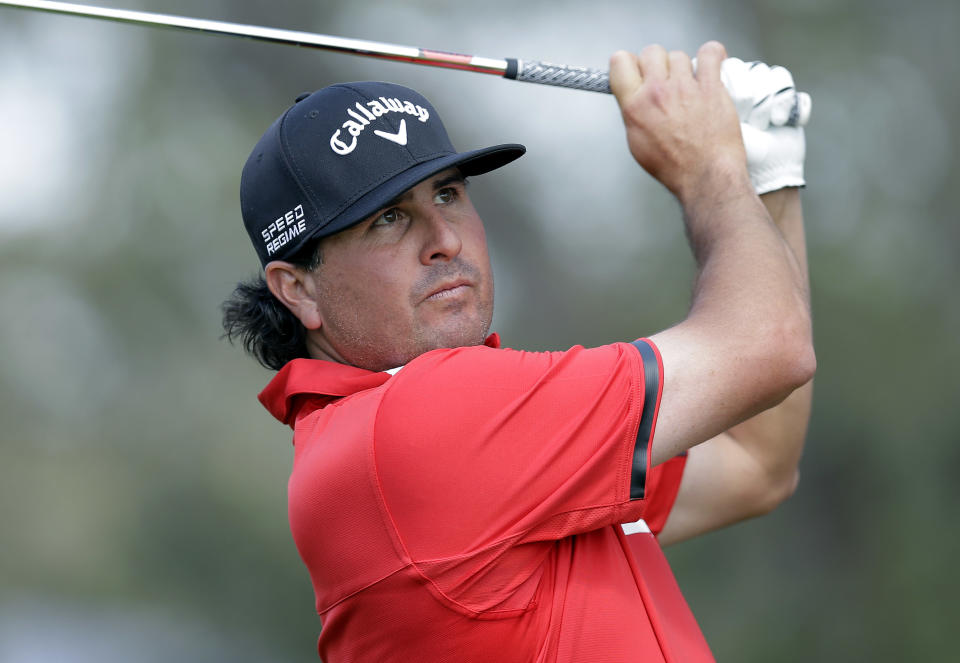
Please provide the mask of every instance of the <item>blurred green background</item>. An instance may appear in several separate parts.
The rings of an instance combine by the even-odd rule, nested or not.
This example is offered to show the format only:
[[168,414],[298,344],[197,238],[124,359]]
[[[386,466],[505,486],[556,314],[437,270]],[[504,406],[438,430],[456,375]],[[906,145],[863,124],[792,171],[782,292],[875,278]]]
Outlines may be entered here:
[[[612,97],[308,50],[0,8],[0,661],[313,661],[318,628],[310,585],[287,530],[285,489],[292,456],[289,430],[272,420],[254,399],[271,375],[220,338],[219,303],[258,266],[240,223],[237,191],[241,165],[264,128],[302,92],[343,80],[386,79],[414,86],[436,103],[459,149],[517,140],[530,148],[524,160],[473,182],[472,196],[489,227],[498,293],[495,327],[512,348],[555,349],[633,339],[672,324],[686,312],[692,269],[675,201],[631,161]],[[611,51],[654,43],[690,51],[711,37],[724,41],[731,55],[787,65],[815,103],[808,139],[806,206],[819,363],[814,410],[799,492],[774,514],[669,549],[667,553],[719,661],[953,660],[959,609],[960,335],[958,180],[960,58],[953,41],[960,28],[960,3],[943,1],[789,0],[717,2],[446,2],[112,0],[103,4],[379,40],[496,57],[514,56],[605,68]]]

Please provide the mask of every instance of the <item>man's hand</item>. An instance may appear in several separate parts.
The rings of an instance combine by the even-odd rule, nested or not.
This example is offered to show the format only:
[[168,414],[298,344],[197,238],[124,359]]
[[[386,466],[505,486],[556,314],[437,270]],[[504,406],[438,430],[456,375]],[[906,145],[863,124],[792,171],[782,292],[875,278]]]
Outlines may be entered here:
[[762,194],[788,187],[799,187],[805,184],[803,169],[805,150],[805,137],[803,127],[810,115],[811,103],[809,95],[796,90],[791,72],[780,66],[771,67],[761,62],[744,62],[736,58],[728,58],[721,64],[721,78],[734,103],[740,120],[750,178],[756,192]]
[[690,57],[679,51],[666,52],[661,46],[647,46],[639,56],[622,51],[615,53],[610,60],[610,85],[622,112],[630,151],[641,166],[662,183],[686,206],[692,197],[704,193],[705,184],[715,182],[717,187],[705,187],[714,190],[721,190],[747,182],[746,157],[736,109],[721,80],[721,64],[726,57],[725,48],[717,42],[707,42],[698,51],[698,67],[695,75]]

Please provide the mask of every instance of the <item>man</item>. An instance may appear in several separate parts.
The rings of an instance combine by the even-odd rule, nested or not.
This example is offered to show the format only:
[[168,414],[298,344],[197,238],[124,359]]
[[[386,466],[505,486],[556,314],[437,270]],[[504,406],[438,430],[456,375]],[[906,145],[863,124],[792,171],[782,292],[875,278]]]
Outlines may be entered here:
[[[782,91],[782,72],[740,64],[735,74],[763,96],[731,99],[720,78],[725,49],[713,41],[700,48],[696,73],[688,56],[649,46],[639,57],[619,51],[611,60],[611,86],[623,115],[629,148],[637,161],[679,199],[698,270],[693,302],[684,321],[647,339],[551,354],[504,350],[490,333],[494,289],[483,226],[467,195],[464,179],[502,166],[524,153],[520,145],[502,145],[465,153],[454,151],[432,105],[412,90],[383,83],[346,83],[302,97],[264,135],[245,166],[241,188],[244,220],[265,270],[264,279],[240,286],[225,308],[225,328],[266,366],[280,370],[259,398],[275,417],[294,428],[295,455],[289,490],[291,531],[313,581],[322,627],[318,651],[325,661],[703,661],[713,660],[654,538],[669,544],[768,511],[794,491],[814,369],[801,212],[796,187],[802,185],[803,129],[741,126],[735,100],[746,117]],[[743,141],[753,142],[750,164]]]

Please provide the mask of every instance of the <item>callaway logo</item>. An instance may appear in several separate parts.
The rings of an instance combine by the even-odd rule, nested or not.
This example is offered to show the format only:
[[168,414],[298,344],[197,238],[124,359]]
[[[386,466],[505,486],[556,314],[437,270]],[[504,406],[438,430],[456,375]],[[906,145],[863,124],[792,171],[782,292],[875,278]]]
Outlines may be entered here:
[[402,118],[399,131],[395,134],[386,132],[379,130],[374,130],[374,134],[383,138],[401,145],[406,145],[407,139],[405,119]]
[[[367,126],[377,118],[389,112],[405,113],[413,116],[425,123],[429,117],[429,111],[420,105],[416,105],[409,101],[402,101],[397,98],[380,97],[379,100],[371,100],[364,105],[358,102],[344,110],[351,119],[346,120],[330,137],[330,145],[332,150],[339,155],[345,155],[351,153],[356,147],[358,138]],[[399,130],[395,134],[374,129],[375,135],[401,145],[407,145],[407,131],[405,119],[401,119]],[[344,128],[351,136],[349,144],[341,136],[341,132]]]

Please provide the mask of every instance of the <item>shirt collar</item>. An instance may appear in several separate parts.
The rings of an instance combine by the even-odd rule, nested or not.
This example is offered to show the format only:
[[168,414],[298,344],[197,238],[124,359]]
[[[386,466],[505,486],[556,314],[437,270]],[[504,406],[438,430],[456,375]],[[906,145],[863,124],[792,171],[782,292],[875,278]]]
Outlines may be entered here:
[[[283,423],[293,426],[301,411],[310,412],[323,407],[340,398],[378,387],[391,378],[401,367],[381,372],[370,371],[352,366],[323,360],[302,358],[290,361],[280,370],[259,395],[258,399],[273,416]],[[494,333],[487,337],[484,343],[487,347],[500,348],[500,336]],[[309,403],[313,406],[306,410],[304,406]]]

